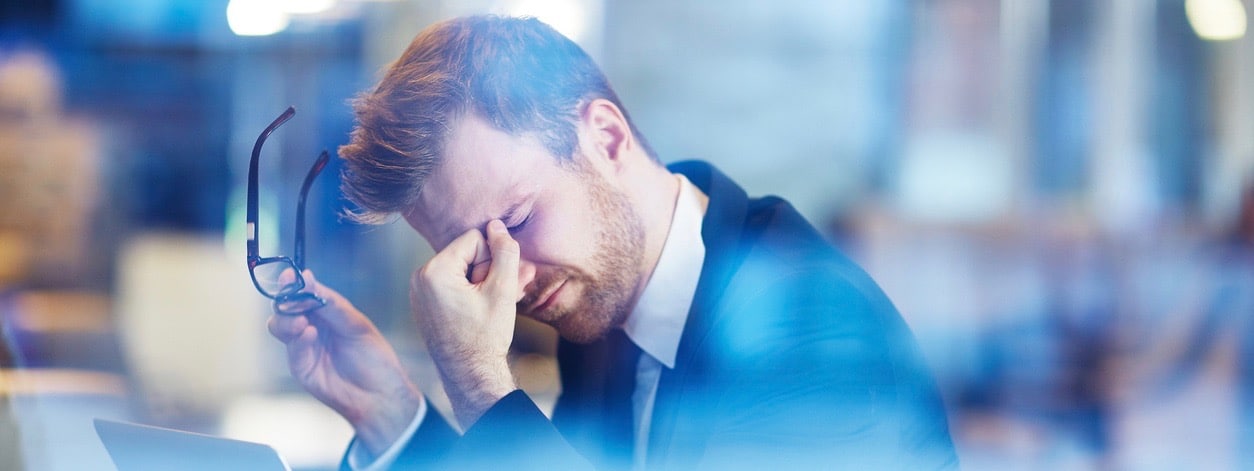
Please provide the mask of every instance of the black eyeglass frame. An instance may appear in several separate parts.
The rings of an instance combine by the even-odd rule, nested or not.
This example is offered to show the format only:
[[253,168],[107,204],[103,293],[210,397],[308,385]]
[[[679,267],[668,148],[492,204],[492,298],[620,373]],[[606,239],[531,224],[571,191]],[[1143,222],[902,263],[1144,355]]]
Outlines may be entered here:
[[[294,107],[289,107],[266,127],[259,136],[253,148],[249,167],[246,222],[247,222],[247,262],[251,279],[254,285],[261,294],[275,301],[275,311],[290,314],[282,308],[286,305],[300,305],[311,301],[319,306],[326,305],[325,301],[312,293],[301,291],[307,286],[302,274],[304,267],[305,228],[305,205],[308,192],[313,182],[329,162],[329,154],[323,150],[306,175],[299,193],[295,231],[294,254],[291,258],[286,256],[260,257],[259,252],[258,234],[259,194],[258,168],[261,148],[268,137],[274,130],[293,117],[295,113]],[[295,271],[295,279],[293,283],[286,285],[277,292],[271,292],[264,288],[258,279],[256,272],[257,267],[269,264],[284,264]]]

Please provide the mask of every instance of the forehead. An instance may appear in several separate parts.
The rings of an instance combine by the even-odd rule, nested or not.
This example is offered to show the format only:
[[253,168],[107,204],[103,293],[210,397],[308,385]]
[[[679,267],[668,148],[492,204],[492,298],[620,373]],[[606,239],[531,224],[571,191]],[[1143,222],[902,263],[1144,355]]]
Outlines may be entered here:
[[538,140],[528,135],[514,136],[493,128],[481,118],[472,115],[457,120],[452,126],[441,163],[425,184],[417,204],[405,214],[405,218],[437,251],[470,228],[481,228],[491,219],[504,217],[509,207],[521,203],[539,188],[543,180],[556,166],[556,160]]

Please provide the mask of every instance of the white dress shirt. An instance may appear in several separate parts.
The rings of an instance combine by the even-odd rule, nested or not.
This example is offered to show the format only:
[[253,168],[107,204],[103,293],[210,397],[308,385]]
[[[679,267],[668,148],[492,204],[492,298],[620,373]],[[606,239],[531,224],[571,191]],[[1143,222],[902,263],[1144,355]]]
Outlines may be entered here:
[[[648,445],[648,438],[659,380],[664,368],[673,370],[682,334],[696,290],[705,254],[705,246],[700,234],[709,198],[683,175],[674,174],[680,186],[669,231],[657,264],[635,307],[622,326],[625,333],[643,352],[637,365],[636,385],[632,396],[635,439],[634,467],[640,469],[644,466]],[[383,453],[365,467],[359,465],[369,459],[359,442],[354,442],[348,451],[348,464],[351,469],[362,471],[378,471],[391,466],[429,411],[424,401],[406,431]]]
[[681,337],[696,290],[705,254],[705,247],[701,235],[702,222],[709,198],[682,175],[675,175],[681,185],[669,231],[657,264],[636,306],[623,325],[624,333],[645,353],[639,358],[635,390],[632,396],[635,432],[634,464],[637,469],[643,468],[648,446],[648,439],[659,380],[664,367],[669,370],[674,368]]

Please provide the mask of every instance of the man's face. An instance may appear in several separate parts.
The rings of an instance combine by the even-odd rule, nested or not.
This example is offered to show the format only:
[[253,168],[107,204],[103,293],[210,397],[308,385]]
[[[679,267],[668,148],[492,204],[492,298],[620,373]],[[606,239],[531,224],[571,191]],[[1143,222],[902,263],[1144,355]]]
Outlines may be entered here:
[[470,116],[459,120],[452,129],[442,165],[429,177],[417,206],[403,216],[438,252],[468,229],[483,229],[491,219],[501,219],[521,246],[520,273],[534,267],[534,279],[520,279],[526,293],[517,306],[518,313],[555,327],[565,339],[585,343],[601,338],[610,328],[620,325],[631,309],[642,268],[644,229],[629,199],[596,169],[583,152],[577,152],[572,162],[562,163],[531,136],[513,136],[494,129],[478,117]]

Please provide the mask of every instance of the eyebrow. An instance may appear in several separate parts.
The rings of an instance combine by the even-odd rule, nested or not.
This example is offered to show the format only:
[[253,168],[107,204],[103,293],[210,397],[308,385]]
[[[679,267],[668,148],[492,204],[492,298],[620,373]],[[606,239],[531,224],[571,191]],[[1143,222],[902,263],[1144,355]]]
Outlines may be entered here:
[[[505,210],[498,218],[508,226],[510,220],[514,218],[533,198],[535,194],[531,193],[517,195],[517,184],[506,193],[518,196],[518,199],[508,207]],[[459,229],[454,225],[450,225],[445,227],[442,232],[445,239],[450,242],[462,234],[469,229]],[[477,224],[474,228],[482,230],[486,229],[486,225],[493,218],[490,218]]]
[[[524,199],[511,204],[498,218],[508,227],[510,221],[514,219],[517,214],[527,201]],[[443,233],[444,238],[451,241],[466,231],[460,230],[450,225]],[[489,219],[478,224],[475,228],[483,231],[490,219]]]

